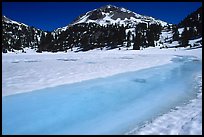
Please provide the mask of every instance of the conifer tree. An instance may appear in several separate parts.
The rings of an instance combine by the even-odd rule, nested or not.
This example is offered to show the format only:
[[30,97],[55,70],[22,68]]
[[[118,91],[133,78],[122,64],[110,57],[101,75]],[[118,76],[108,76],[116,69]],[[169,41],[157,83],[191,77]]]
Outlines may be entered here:
[[179,32],[177,27],[176,27],[174,28],[173,29],[173,41],[178,41],[179,39]]
[[134,40],[133,50],[140,50],[141,42],[142,42],[141,39],[141,32],[138,32],[137,30],[136,34],[135,41]]
[[181,35],[180,43],[182,47],[184,47],[188,46],[189,42],[190,35],[188,29],[187,31],[187,27],[184,27],[184,29]]

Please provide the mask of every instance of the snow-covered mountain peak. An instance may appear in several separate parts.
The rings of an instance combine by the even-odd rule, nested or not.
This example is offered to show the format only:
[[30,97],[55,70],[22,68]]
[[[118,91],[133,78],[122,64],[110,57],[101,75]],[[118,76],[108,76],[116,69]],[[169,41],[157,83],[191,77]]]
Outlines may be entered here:
[[102,25],[114,24],[127,25],[134,26],[140,23],[160,24],[163,26],[165,26],[169,23],[159,20],[155,19],[155,18],[138,14],[131,11],[122,7],[119,7],[111,5],[107,5],[102,7],[101,7],[88,12],[83,15],[79,16],[77,19],[76,18],[72,24],[87,23],[96,23]]
[[111,4],[107,5],[106,5],[99,8],[101,10],[117,10],[119,8],[113,5],[109,5]]
[[70,26],[77,24],[84,23],[95,23],[104,26],[104,25],[117,24],[126,26],[127,25],[130,27],[134,27],[138,24],[140,23],[153,24],[159,24],[164,27],[165,26],[169,25],[168,23],[161,20],[156,19],[152,17],[138,14],[127,9],[122,7],[119,7],[112,5],[109,5],[111,4],[100,7],[100,8],[89,11],[77,17],[73,22],[68,25],[61,28],[58,28],[52,32],[58,34],[59,34],[64,31],[66,31],[69,27]]

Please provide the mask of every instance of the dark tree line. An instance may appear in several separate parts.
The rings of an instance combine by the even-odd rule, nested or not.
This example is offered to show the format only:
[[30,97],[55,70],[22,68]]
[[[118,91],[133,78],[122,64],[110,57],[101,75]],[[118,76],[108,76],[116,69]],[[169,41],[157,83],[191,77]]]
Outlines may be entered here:
[[[199,8],[194,12],[190,14],[179,23],[173,30],[173,40],[178,41],[179,41],[180,45],[180,46],[185,47],[189,45],[189,40],[197,38],[202,37],[202,7]],[[182,33],[181,34],[180,36],[178,33],[178,28],[184,28]]]
[[126,39],[125,29],[127,29],[126,27],[117,25],[118,24],[103,26],[101,26],[97,24],[91,23],[88,24],[84,23],[80,23],[82,24],[77,24],[69,27],[66,31],[61,32],[59,35],[54,38],[49,32],[46,36],[46,38],[43,34],[41,37],[41,43],[39,46],[39,51],[50,51],[54,52],[59,51],[65,51],[74,47],[78,47],[79,49],[80,50],[85,51],[96,48],[104,48],[102,47],[116,48],[123,45],[123,43]]
[[[45,35],[41,35],[41,42],[39,46],[39,52],[46,51],[56,52],[59,51],[66,51],[70,49],[72,50],[73,47],[77,47],[79,51],[85,51],[97,48],[103,49],[105,47],[108,49],[121,48],[119,47],[125,46],[130,47],[132,42],[134,43],[133,46],[133,50],[139,50],[141,46],[142,47],[155,46],[153,42],[158,40],[162,29],[161,25],[152,24],[148,26],[144,23],[138,24],[135,28],[135,35],[130,32],[126,33],[126,29],[130,28],[127,26],[115,24],[103,26],[93,23],[80,23],[82,24],[77,24],[69,27],[66,31],[63,31],[58,35],[54,37],[51,33],[47,33],[45,37]],[[134,37],[131,40],[130,37]],[[126,41],[127,45],[124,44]]]
[[44,33],[42,30],[37,29],[33,27],[29,27],[24,25],[19,25],[11,23],[4,22],[4,19],[2,22],[2,49],[3,51],[8,50],[8,51],[19,50],[23,50],[23,48],[28,47],[32,48],[33,49],[38,49],[38,46],[40,42],[40,35]]
[[198,36],[202,36],[202,7],[199,8],[194,12],[190,14],[179,23],[178,26],[179,28],[186,27],[194,28],[196,31],[196,35]]
[[163,26],[155,24],[147,25],[144,23],[142,23],[140,24],[136,27],[136,36],[134,41],[133,50],[139,50],[141,46],[142,47],[146,47],[153,46],[154,48],[155,44],[155,41],[159,40],[159,37],[161,33],[162,27]]
[[[200,8],[194,12],[190,14],[183,20],[177,25],[174,25],[172,29],[173,33],[173,41],[179,41],[179,46],[184,47],[188,46],[189,44],[189,40],[194,39],[201,37],[202,37],[202,8]],[[182,32],[180,35],[178,29],[179,28],[183,28]]]

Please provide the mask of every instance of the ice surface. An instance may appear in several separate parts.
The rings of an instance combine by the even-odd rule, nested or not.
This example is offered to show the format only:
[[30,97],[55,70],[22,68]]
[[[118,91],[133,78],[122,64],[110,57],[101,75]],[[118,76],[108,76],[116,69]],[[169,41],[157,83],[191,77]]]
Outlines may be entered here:
[[52,88],[47,88],[32,92],[6,96],[2,98],[2,129],[3,134],[122,134],[130,130],[136,125],[143,124],[144,121],[150,120],[170,110],[171,108],[183,103],[197,96],[193,85],[196,74],[201,72],[201,62],[193,57],[186,57],[178,56],[172,60],[172,63],[158,67],[155,67],[134,72],[125,73],[105,78],[102,78],[80,82],[73,84],[59,86]]
[[197,97],[194,99],[189,101],[188,103],[184,105],[178,106],[172,109],[167,113],[163,114],[163,115],[156,118],[139,127],[137,127],[125,134],[148,135],[202,135],[202,78],[202,74],[198,74],[198,77],[196,77],[194,86],[194,90],[199,92],[197,93]]
[[[18,93],[27,92],[48,87],[53,87],[59,85],[78,82],[91,79],[110,76],[121,73],[143,69],[166,64],[171,62],[171,58],[175,55],[191,55],[196,57],[202,61],[202,49],[185,50],[185,48],[181,48],[177,49],[174,48],[170,49],[159,49],[159,47],[151,47],[143,50],[136,51],[130,50],[126,50],[126,48],[120,50],[116,49],[107,51],[105,50],[101,51],[96,49],[91,51],[85,52],[80,52],[76,53],[72,52],[65,53],[61,52],[57,53],[51,53],[43,52],[42,54],[38,53],[31,52],[21,53],[10,53],[2,54],[2,96],[10,95]],[[61,61],[64,60],[69,60],[73,59],[77,61]],[[27,63],[28,59],[30,61],[39,61]],[[131,58],[133,59],[123,59],[124,58]],[[91,62],[95,62],[94,64],[89,63]]]
[[[36,53],[16,54],[15,53],[3,54],[2,61],[2,94],[3,96],[35,90],[47,87],[51,87],[59,85],[71,83],[78,82],[85,80],[97,78],[110,76],[115,74],[122,73],[130,71],[135,71],[141,69],[165,64],[170,62],[172,55],[165,55],[165,59],[162,55],[151,55],[150,56],[148,52],[145,56],[142,56],[136,52],[132,51],[126,51],[112,50],[108,51],[94,50],[96,51],[83,52],[73,53],[75,52],[61,53],[44,53],[40,54]],[[131,58],[133,59],[123,59],[124,58]],[[26,61],[30,61],[29,63]]]

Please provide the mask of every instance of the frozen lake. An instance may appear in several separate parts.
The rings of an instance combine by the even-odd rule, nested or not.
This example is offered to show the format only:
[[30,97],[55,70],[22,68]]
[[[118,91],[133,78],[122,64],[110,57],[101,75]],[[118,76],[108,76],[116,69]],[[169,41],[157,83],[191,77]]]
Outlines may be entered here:
[[196,91],[194,90],[196,85],[194,79],[197,74],[201,73],[202,62],[192,57],[187,57],[177,56],[172,61],[172,63],[165,65],[142,70],[134,72],[130,72],[116,75],[105,78],[100,78],[77,83],[64,85],[51,88],[47,88],[31,92],[7,96],[2,97],[2,130],[3,134],[123,134],[132,129],[136,126],[141,125],[146,121],[153,119],[158,116],[169,111],[170,109],[187,102],[196,97]]

